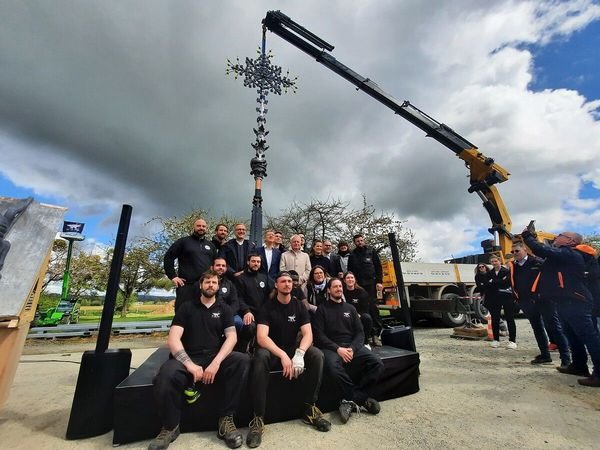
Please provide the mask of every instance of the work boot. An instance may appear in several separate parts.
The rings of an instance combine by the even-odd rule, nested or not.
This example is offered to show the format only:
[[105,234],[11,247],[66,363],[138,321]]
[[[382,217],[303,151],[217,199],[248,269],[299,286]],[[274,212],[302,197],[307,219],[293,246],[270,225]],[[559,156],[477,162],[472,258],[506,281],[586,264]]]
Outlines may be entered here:
[[242,433],[238,431],[236,427],[232,415],[228,416],[220,417],[218,421],[218,427],[217,436],[219,439],[223,439],[228,447],[234,449],[239,447],[243,444],[243,440]]
[[319,431],[326,432],[331,429],[331,423],[324,418],[323,414],[316,405],[312,404],[311,406],[307,404],[304,415],[302,419],[304,423],[308,424],[314,427]]
[[552,358],[548,356],[549,357],[545,357],[540,354],[541,355],[538,355],[532,360],[529,362],[533,365],[548,364],[552,363]]
[[171,442],[173,442],[180,434],[180,430],[178,425],[173,430],[169,430],[163,427],[160,432],[158,436],[149,444],[148,450],[162,450],[167,449]]
[[378,401],[374,399],[369,397],[364,403],[362,406],[365,408],[368,413],[375,415],[379,413],[381,409],[380,405]]
[[583,386],[594,387],[600,387],[600,378],[596,376],[593,375],[586,378],[578,379],[578,383]]
[[249,431],[247,435],[246,441],[246,445],[250,448],[256,448],[261,444],[262,440],[262,435],[264,431],[264,421],[262,416],[254,416],[254,417],[249,424]]
[[339,406],[339,411],[342,423],[347,423],[353,411],[360,413],[360,408],[355,402],[343,399]]
[[557,370],[562,373],[586,377],[590,377],[589,369],[587,367],[583,368],[578,368],[572,365],[573,364],[566,365],[568,366],[562,365],[556,368]]

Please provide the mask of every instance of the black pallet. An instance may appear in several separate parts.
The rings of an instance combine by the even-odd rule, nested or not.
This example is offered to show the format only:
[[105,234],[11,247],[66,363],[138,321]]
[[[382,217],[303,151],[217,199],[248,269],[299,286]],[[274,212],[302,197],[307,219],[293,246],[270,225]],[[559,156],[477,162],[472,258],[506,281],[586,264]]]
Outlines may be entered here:
[[[160,430],[161,426],[154,401],[152,380],[161,366],[169,357],[168,349],[163,347],[154,352],[147,360],[126,379],[115,388],[114,401],[114,423],[113,446],[155,437]],[[392,347],[383,346],[373,349],[384,361],[385,370],[378,384],[371,393],[373,397],[380,401],[399,397],[419,392],[419,353]],[[280,422],[301,417],[302,411],[302,403],[299,397],[299,390],[291,387],[296,381],[285,380],[281,375],[281,371],[272,371],[267,398],[266,423]],[[181,428],[182,432],[215,430],[217,422],[216,406],[220,393],[216,385],[202,388],[202,395],[193,405],[185,406],[182,413]],[[332,411],[338,407],[340,401],[336,397],[331,382],[324,377],[318,404],[324,412]],[[246,426],[252,417],[251,406],[247,389],[236,419],[236,424],[240,427]],[[285,404],[279,400],[286,398]]]

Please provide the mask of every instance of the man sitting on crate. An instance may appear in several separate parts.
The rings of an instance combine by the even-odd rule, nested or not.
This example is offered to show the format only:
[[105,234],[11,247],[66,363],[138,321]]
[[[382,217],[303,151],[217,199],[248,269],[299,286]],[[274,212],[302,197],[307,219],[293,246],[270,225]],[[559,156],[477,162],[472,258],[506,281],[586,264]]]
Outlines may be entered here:
[[190,383],[202,383],[206,385],[216,383],[224,383],[224,397],[220,406],[217,436],[224,441],[229,448],[241,447],[243,441],[241,433],[237,430],[233,420],[233,415],[237,409],[241,391],[245,385],[249,366],[249,356],[238,352],[232,352],[237,340],[232,311],[225,303],[216,299],[220,281],[217,273],[211,270],[204,273],[200,279],[200,296],[197,300],[184,302],[175,314],[168,337],[168,346],[172,356],[160,369],[154,381],[154,392],[162,424],[161,433],[150,443],[149,450],[165,450],[180,434],[179,428],[184,390]]
[[368,396],[368,392],[378,381],[384,369],[382,360],[364,345],[364,331],[358,314],[355,307],[344,301],[342,282],[337,278],[332,278],[328,283],[329,300],[319,307],[314,317],[314,323],[315,343],[322,351],[324,355],[324,370],[335,383],[341,401],[339,410],[342,422],[347,423],[353,411],[360,412],[361,408],[372,414],[379,414],[380,406],[376,400]]
[[[283,377],[289,380],[299,378],[304,408],[303,422],[323,432],[329,431],[332,426],[315,404],[318,397],[321,384],[323,367],[323,353],[312,345],[313,337],[308,311],[297,298],[291,295],[293,284],[292,278],[288,272],[283,271],[278,274],[275,280],[276,296],[265,303],[259,313],[256,338],[258,346],[254,353],[252,364],[250,385],[253,399],[254,417],[250,424],[246,442],[249,448],[256,448],[261,444],[264,427],[264,419],[268,384],[271,370],[282,370]],[[288,389],[294,389],[293,384]],[[301,338],[298,343],[299,334]]]

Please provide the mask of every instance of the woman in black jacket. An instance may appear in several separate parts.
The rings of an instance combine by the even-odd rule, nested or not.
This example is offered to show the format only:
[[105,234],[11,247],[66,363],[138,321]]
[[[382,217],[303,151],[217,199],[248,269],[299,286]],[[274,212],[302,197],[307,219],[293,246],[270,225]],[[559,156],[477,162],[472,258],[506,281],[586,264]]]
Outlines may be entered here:
[[372,334],[373,321],[369,311],[369,295],[366,290],[365,290],[356,283],[355,275],[351,272],[346,272],[343,279],[344,283],[344,287],[343,289],[345,301],[354,306],[358,313],[363,327],[365,338],[365,343],[367,345]]
[[492,322],[493,340],[490,345],[494,348],[499,347],[499,328],[502,308],[504,311],[504,317],[506,321],[509,334],[509,340],[506,349],[517,349],[516,338],[516,327],[514,319],[514,307],[512,293],[510,286],[510,273],[508,269],[502,266],[499,258],[495,256],[491,256],[490,261],[493,267],[487,274],[487,282],[485,285],[485,304],[491,314]]

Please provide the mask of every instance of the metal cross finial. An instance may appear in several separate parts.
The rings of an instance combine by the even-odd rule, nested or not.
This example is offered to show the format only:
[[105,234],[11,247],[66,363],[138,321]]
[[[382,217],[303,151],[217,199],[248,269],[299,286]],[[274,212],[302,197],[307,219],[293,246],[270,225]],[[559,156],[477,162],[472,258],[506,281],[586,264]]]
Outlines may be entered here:
[[256,89],[258,94],[256,110],[258,114],[257,121],[257,127],[253,129],[256,139],[251,145],[257,154],[250,161],[251,170],[250,174],[254,176],[255,184],[250,232],[250,240],[259,246],[262,241],[262,181],[267,175],[267,163],[264,152],[269,148],[266,144],[266,137],[270,131],[266,131],[267,97],[269,92],[280,95],[289,91],[296,92],[296,78],[289,78],[289,71],[282,77],[282,67],[272,65],[271,60],[273,56],[271,52],[266,52],[266,26],[262,28],[262,47],[258,50],[259,56],[255,59],[246,58],[244,66],[237,57],[235,64],[228,59],[226,73],[233,74],[236,79],[243,76],[243,83],[245,87]]
[[256,142],[251,144],[257,153],[251,161],[251,173],[255,179],[264,179],[267,175],[266,170],[267,164],[264,152],[269,148],[266,144],[266,137],[268,133],[266,129],[267,97],[269,92],[280,95],[289,91],[296,92],[296,78],[289,78],[289,71],[282,77],[282,68],[271,63],[273,56],[271,51],[266,52],[266,28],[262,27],[262,47],[258,50],[259,56],[253,60],[247,57],[243,66],[238,57],[235,64],[228,59],[226,73],[234,75],[236,79],[241,76],[245,87],[256,89],[258,94],[256,111],[260,114],[257,118],[258,127],[253,130],[256,136]]

